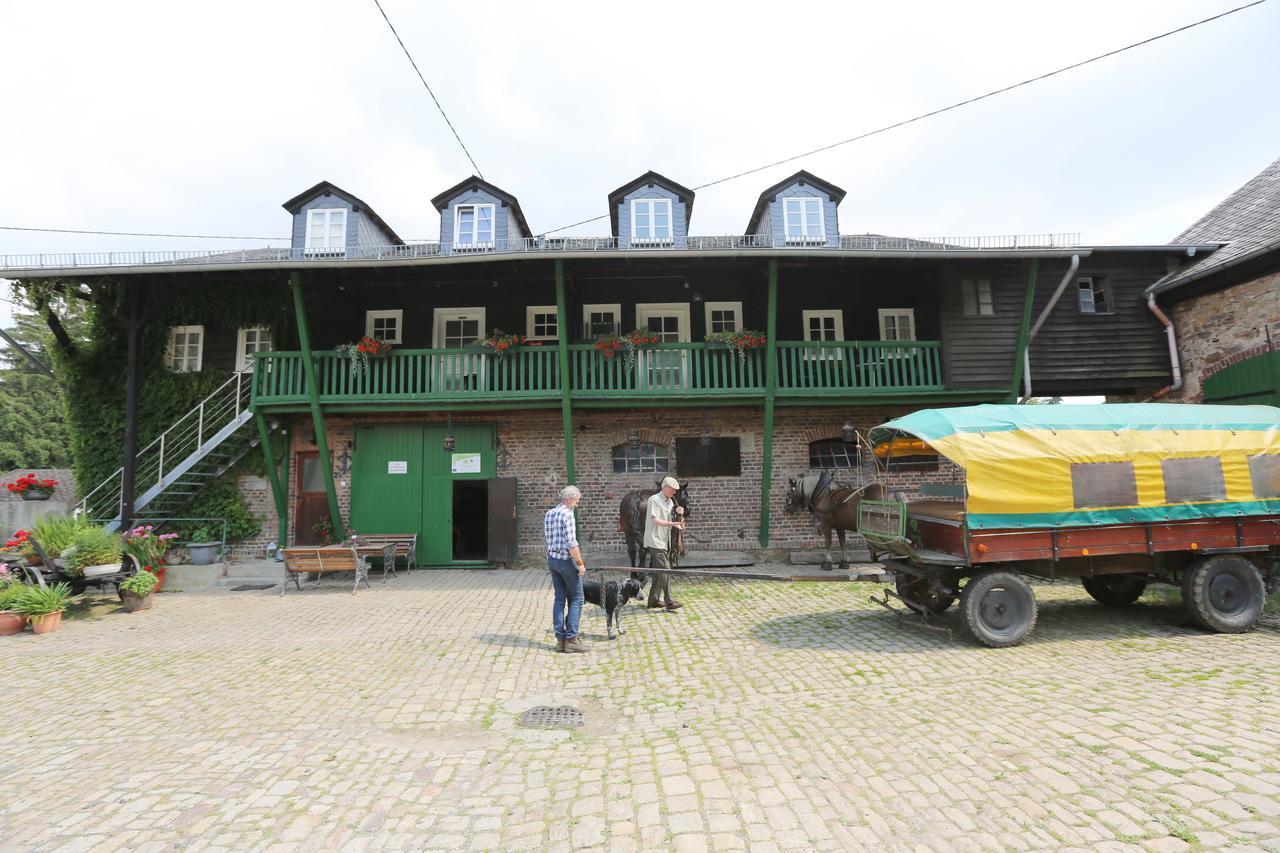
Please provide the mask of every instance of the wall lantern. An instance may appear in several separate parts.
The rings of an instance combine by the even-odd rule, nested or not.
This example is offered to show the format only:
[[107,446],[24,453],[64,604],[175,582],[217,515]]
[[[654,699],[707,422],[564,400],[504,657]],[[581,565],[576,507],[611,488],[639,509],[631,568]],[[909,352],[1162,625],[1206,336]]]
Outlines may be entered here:
[[631,430],[627,436],[627,442],[630,448],[638,448],[640,444],[640,435],[638,430]]
[[700,446],[707,447],[711,445],[712,441],[708,426],[708,412],[704,409],[702,413],[703,427],[699,440]]
[[846,421],[841,429],[841,434],[843,441],[850,443],[854,442],[856,437],[856,433],[854,428],[850,421]]
[[456,445],[456,441],[452,431],[451,413],[448,417],[448,422],[446,432],[443,438],[442,445],[443,451],[447,453],[452,453]]

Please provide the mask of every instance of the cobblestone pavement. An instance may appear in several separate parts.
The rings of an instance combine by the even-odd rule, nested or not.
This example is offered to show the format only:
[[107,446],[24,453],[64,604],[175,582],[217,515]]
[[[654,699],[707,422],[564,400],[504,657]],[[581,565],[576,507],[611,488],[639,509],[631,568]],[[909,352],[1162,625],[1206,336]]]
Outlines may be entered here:
[[[1280,847],[1280,620],[1272,616],[1252,635],[1220,636],[1189,629],[1176,605],[1151,601],[1117,612],[1095,604],[1073,585],[1042,586],[1040,625],[1026,646],[997,652],[900,625],[866,598],[875,587],[862,584],[678,583],[686,607],[675,614],[628,608],[625,637],[607,642],[600,612],[589,605],[584,624],[591,655],[557,655],[549,631],[550,588],[544,572],[420,572],[352,597],[337,579],[303,593],[161,594],[153,611],[127,615],[105,600],[49,635],[0,637],[4,723],[0,730],[0,849],[229,849],[585,849],[614,850],[1153,849]],[[585,711],[586,725],[573,733],[518,729],[516,715],[540,704],[571,704]]]

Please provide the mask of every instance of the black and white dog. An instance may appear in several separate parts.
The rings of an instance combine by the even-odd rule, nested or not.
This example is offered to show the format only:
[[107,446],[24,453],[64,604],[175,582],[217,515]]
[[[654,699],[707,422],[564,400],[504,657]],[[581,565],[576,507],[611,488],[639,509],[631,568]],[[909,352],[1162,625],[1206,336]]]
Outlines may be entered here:
[[601,607],[605,610],[608,640],[614,639],[613,629],[615,625],[619,634],[626,633],[621,624],[621,616],[624,605],[631,599],[639,599],[642,594],[642,582],[635,579],[628,579],[624,581],[613,580],[601,582],[583,580],[584,600]]

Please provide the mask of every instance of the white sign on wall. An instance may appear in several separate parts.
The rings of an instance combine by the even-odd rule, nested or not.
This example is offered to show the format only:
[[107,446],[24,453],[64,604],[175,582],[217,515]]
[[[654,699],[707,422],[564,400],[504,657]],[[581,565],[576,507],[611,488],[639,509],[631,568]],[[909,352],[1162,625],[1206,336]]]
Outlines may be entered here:
[[452,460],[451,469],[452,473],[480,473],[482,469],[481,466],[481,453],[477,452],[456,452],[452,454]]
[[387,466],[387,474],[407,474],[407,461],[388,461]]

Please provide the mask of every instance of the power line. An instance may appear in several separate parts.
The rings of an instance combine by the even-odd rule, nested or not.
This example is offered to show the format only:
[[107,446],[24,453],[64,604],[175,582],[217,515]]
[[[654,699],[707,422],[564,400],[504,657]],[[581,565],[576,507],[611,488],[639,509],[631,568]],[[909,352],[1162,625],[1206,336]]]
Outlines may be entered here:
[[[753,174],[816,154],[821,153],[979,102],[1058,75],[1189,30],[1261,4],[1267,0],[1254,0],[1245,4],[1168,31],[1016,83],[973,97],[873,130],[760,166],[695,186],[694,190],[700,190]],[[604,214],[543,232],[548,234],[607,218],[610,214]]]
[[281,241],[290,239],[286,237],[267,237],[236,235],[214,235],[132,232],[36,227],[0,226],[0,230],[15,231],[65,233],[99,235],[156,237],[171,238],[237,240],[254,240]]
[[381,14],[418,76],[466,156],[479,177],[484,178],[483,174],[471,155],[454,126],[417,65],[415,61],[384,10],[379,0],[373,0]]

